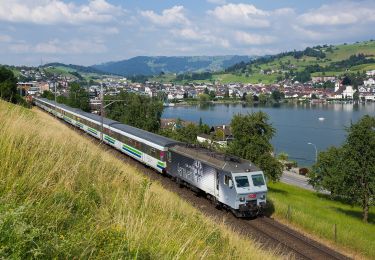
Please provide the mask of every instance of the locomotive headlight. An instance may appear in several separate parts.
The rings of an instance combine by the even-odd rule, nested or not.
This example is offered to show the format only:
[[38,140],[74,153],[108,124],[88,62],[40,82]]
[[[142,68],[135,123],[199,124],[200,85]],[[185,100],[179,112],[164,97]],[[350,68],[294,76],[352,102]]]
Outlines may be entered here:
[[242,202],[244,202],[245,201],[245,197],[241,197],[238,199]]

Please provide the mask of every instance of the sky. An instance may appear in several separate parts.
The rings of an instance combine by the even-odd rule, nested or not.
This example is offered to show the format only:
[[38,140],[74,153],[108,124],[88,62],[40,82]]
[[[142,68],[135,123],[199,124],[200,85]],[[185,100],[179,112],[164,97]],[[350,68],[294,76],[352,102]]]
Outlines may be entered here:
[[19,65],[38,65],[53,62],[61,62],[69,64],[90,65],[126,59],[138,56],[183,56],[206,55],[257,55],[274,54],[295,49],[299,50],[309,46],[324,44],[338,44],[375,39],[375,0],[298,0],[255,0],[251,1],[221,0],[188,0],[184,1],[170,0],[135,0],[131,1],[105,0],[0,0],[0,64]]

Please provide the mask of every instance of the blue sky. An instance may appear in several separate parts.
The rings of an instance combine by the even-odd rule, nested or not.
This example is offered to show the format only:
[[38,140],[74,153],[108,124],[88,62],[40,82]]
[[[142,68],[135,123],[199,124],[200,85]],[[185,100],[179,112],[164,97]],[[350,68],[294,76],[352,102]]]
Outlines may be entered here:
[[174,0],[130,1],[108,0],[0,0],[0,64],[38,65],[42,62],[60,62],[87,65],[129,58],[140,55],[154,56],[159,55],[172,56],[195,55],[257,55],[272,54],[319,44],[334,44],[367,40],[375,38],[375,1],[361,0],[354,1],[346,0],[316,0],[312,1],[302,0],[269,1],[265,0],[243,1],[231,0],[201,0],[179,1]]

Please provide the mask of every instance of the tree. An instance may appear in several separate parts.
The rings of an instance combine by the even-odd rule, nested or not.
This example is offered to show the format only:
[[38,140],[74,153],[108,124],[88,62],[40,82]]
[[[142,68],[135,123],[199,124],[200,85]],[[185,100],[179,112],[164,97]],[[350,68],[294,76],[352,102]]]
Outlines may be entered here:
[[316,189],[325,189],[331,191],[332,195],[342,197],[352,204],[360,204],[362,208],[364,222],[368,222],[368,215],[370,206],[374,204],[375,186],[375,117],[366,115],[355,124],[352,124],[347,130],[348,136],[343,146],[336,148],[331,148],[324,152],[319,153],[318,159],[317,163],[313,166],[313,170],[310,175],[310,182]]
[[250,93],[246,95],[245,99],[248,104],[253,104],[254,102],[254,98],[252,94],[253,93]]
[[351,192],[361,205],[363,210],[363,221],[367,222],[370,202],[374,203],[375,187],[375,117],[371,117],[366,114],[357,124],[352,124],[348,130],[347,147],[346,146],[348,158],[351,158],[351,173],[349,176],[352,182],[347,183]]
[[260,95],[259,93],[258,100],[259,98],[259,103],[262,104],[266,104],[268,101],[268,96],[262,93]]
[[282,173],[282,164],[277,161],[277,159],[272,156],[273,148],[270,142],[275,133],[275,129],[268,121],[268,115],[261,111],[252,114],[242,115],[235,115],[231,122],[231,127],[234,139],[228,146],[228,153],[247,159],[253,162],[259,166],[270,180],[275,181],[279,179]]
[[72,107],[78,108],[84,111],[89,112],[90,112],[90,106],[89,93],[82,87],[78,83],[74,82],[69,85],[69,90],[68,105]]
[[121,91],[118,95],[109,97],[105,97],[105,99],[118,100],[120,101],[115,102],[106,108],[106,115],[110,118],[129,125],[149,131],[154,132],[158,132],[160,127],[160,120],[163,110],[163,103],[159,100],[157,98],[153,99],[147,96],[139,95],[132,93]]
[[210,99],[213,100],[216,96],[216,92],[212,90],[209,92]]
[[284,97],[285,96],[284,93],[283,93],[278,90],[274,90],[271,95],[272,99],[277,103],[279,103]]
[[17,80],[14,75],[12,71],[4,67],[0,67],[0,98],[9,102],[16,103],[19,101],[20,97],[17,92]]
[[199,97],[199,101],[203,103],[208,102],[210,100],[210,96],[207,94],[200,94]]
[[47,90],[43,91],[43,92],[41,96],[42,98],[46,98],[50,100],[54,100],[54,95],[51,91]]
[[284,161],[288,161],[289,157],[289,156],[286,152],[282,152],[278,154],[277,157],[278,159]]
[[216,129],[214,138],[216,139],[214,140],[223,141],[225,140],[225,134],[223,130],[221,129]]
[[351,85],[352,81],[351,83],[351,78],[347,75],[345,75],[342,81],[342,84],[345,85]]

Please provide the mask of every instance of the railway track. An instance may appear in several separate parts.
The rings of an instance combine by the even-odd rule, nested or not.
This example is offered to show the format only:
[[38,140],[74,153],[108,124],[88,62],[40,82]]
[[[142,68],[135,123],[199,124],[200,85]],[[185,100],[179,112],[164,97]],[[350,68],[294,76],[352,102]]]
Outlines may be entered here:
[[146,166],[134,159],[125,155],[119,151],[106,144],[101,142],[90,135],[76,128],[62,120],[59,121],[63,123],[84,137],[91,139],[90,140],[112,154],[119,159],[127,163],[135,166],[140,172],[149,177],[152,181],[156,181],[161,184],[164,188],[177,194],[198,209],[204,214],[224,223],[233,230],[243,235],[248,236],[257,241],[266,249],[279,249],[280,254],[288,257],[292,257],[296,259],[350,259],[350,258],[318,242],[313,240],[294,230],[268,217],[261,217],[254,219],[238,219],[230,212],[223,210],[219,210],[214,207],[209,200],[204,197],[197,196],[194,192],[184,187],[182,188],[178,185],[170,178],[165,175],[161,174]]
[[350,258],[340,253],[335,251],[320,243],[315,241],[288,227],[272,219],[267,217],[259,218],[249,222],[250,226],[258,231],[281,245],[285,248],[291,251],[297,259],[350,259]]

